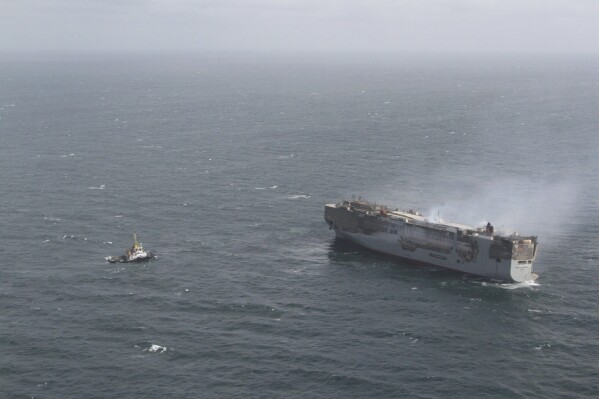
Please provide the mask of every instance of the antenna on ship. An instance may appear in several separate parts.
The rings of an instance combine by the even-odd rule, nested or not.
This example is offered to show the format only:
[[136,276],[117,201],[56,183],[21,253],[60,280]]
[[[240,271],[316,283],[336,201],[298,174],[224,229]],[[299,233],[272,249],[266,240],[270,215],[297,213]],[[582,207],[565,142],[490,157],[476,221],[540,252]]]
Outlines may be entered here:
[[135,233],[134,234],[133,232],[134,248],[138,248],[140,245],[137,239],[137,237]]

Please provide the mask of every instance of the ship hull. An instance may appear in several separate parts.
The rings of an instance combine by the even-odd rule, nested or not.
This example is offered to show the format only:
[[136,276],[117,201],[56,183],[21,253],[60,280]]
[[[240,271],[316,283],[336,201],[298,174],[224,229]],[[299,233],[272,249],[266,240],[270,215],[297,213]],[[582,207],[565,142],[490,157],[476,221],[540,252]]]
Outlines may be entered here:
[[155,258],[155,256],[153,252],[149,252],[146,256],[134,258],[135,259],[129,259],[126,255],[116,256],[109,256],[105,258],[109,263],[132,263],[145,262],[151,260]]
[[367,249],[415,262],[449,269],[495,280],[515,282],[522,282],[535,279],[536,275],[532,273],[532,261],[536,252],[536,240],[530,256],[513,256],[513,242],[504,238],[478,234],[473,231],[444,225],[439,226],[410,218],[408,214],[398,213],[392,216],[375,212],[363,212],[338,204],[328,204],[325,208],[325,219],[337,236],[345,238]]

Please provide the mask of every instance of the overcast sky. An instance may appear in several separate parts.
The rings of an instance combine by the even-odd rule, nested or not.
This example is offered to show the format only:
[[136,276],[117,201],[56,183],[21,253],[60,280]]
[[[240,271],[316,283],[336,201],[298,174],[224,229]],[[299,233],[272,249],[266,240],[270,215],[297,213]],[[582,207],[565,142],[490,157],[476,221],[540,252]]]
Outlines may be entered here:
[[181,50],[359,52],[479,52],[599,53],[599,0],[0,0],[0,51],[122,51]]

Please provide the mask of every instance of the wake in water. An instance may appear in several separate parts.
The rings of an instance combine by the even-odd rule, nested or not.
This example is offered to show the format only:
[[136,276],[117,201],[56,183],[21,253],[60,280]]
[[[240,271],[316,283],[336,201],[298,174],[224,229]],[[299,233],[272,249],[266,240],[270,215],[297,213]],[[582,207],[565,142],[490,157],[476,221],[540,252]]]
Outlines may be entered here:
[[510,283],[490,281],[471,277],[468,276],[464,278],[472,283],[479,284],[484,287],[491,287],[503,289],[507,290],[524,289],[532,289],[541,285],[534,280],[530,280],[522,282],[516,283]]
[[504,289],[511,290],[525,288],[529,288],[538,287],[541,285],[534,280],[529,280],[524,282],[516,283],[504,283],[498,284],[498,287]]

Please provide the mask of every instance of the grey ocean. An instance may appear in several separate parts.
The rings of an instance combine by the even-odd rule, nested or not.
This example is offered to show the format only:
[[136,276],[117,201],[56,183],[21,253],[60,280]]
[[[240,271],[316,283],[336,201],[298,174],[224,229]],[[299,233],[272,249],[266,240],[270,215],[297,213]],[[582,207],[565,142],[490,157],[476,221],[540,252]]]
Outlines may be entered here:
[[[599,317],[597,304],[599,273],[599,59],[585,57],[299,57],[149,56],[24,57],[7,54],[0,64],[0,398],[589,398],[599,396]],[[541,247],[534,269],[540,276],[536,284],[504,284],[480,280],[449,271],[406,264],[335,239],[323,219],[324,204],[355,196],[463,223],[478,224],[490,219],[496,227],[538,235]],[[143,264],[107,264],[103,257],[123,254],[135,231],[146,248],[157,252],[158,260]]]

